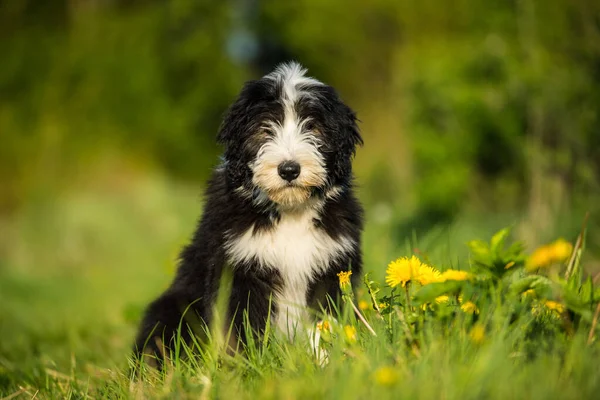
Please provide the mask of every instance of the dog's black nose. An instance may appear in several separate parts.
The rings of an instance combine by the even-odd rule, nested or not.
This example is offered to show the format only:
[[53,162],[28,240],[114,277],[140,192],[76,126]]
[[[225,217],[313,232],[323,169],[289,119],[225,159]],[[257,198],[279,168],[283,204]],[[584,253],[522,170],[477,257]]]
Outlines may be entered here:
[[284,179],[289,182],[293,181],[295,179],[299,176],[301,169],[300,165],[294,161],[285,161],[278,165],[278,174]]

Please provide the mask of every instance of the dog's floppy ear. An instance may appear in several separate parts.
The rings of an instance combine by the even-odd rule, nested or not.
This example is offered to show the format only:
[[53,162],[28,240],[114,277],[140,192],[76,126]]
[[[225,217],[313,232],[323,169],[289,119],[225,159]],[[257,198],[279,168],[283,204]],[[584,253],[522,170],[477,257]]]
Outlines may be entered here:
[[269,108],[268,103],[274,96],[269,92],[268,83],[264,80],[254,80],[246,83],[240,93],[238,97],[230,107],[226,113],[221,124],[217,137],[217,142],[225,146],[224,158],[227,160],[227,171],[229,180],[232,184],[239,185],[250,176],[250,171],[247,165],[246,153],[244,146],[246,139],[259,130],[265,114]]
[[250,134],[259,128],[258,124],[261,122],[260,116],[268,111],[267,104],[273,101],[274,97],[269,88],[269,83],[263,79],[259,80],[248,81],[242,89],[238,97],[230,107],[224,117],[217,136],[218,143],[229,146],[233,143],[240,142],[240,138]]
[[356,147],[360,145],[361,146],[364,144],[358,125],[359,120],[357,119],[356,114],[352,109],[343,103],[341,103],[345,120],[342,124],[345,130],[345,146],[351,147],[352,155],[355,155]]
[[322,86],[320,95],[325,111],[325,123],[328,131],[336,145],[333,167],[333,172],[337,179],[345,180],[350,177],[351,169],[351,162],[352,158],[355,154],[357,146],[362,145],[363,141],[358,126],[355,112],[342,101],[335,90],[329,86]]
[[247,93],[254,82],[252,81],[246,83],[240,94],[231,106],[227,110],[220,126],[217,138],[217,142],[226,146],[241,132],[246,129],[249,104],[248,93]]
[[342,102],[339,99],[340,103],[338,109],[339,114],[338,114],[340,130],[339,135],[339,142],[340,149],[338,157],[336,157],[334,174],[339,178],[345,179],[350,177],[352,165],[351,161],[356,152],[356,148],[364,143],[359,130],[355,112]]

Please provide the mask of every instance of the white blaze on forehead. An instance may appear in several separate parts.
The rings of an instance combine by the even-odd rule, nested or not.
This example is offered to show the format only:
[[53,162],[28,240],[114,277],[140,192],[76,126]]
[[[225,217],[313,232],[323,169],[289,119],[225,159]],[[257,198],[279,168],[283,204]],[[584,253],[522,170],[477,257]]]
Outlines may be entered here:
[[284,120],[278,124],[274,124],[275,130],[282,140],[284,145],[293,146],[295,141],[298,141],[303,125],[309,121],[300,119],[295,110],[294,105],[303,97],[311,97],[314,95],[307,89],[311,86],[319,86],[323,84],[317,80],[310,77],[305,76],[306,70],[296,62],[290,62],[280,66],[273,72],[265,77],[266,78],[275,81],[277,85],[281,85],[281,100],[284,106]]
[[307,70],[303,68],[300,64],[293,62],[289,62],[279,66],[271,73],[265,76],[265,78],[281,82],[282,86],[282,94],[284,99],[292,103],[296,101],[302,95],[307,93],[303,91],[304,87],[312,85],[323,85],[321,82],[313,78],[305,76]]

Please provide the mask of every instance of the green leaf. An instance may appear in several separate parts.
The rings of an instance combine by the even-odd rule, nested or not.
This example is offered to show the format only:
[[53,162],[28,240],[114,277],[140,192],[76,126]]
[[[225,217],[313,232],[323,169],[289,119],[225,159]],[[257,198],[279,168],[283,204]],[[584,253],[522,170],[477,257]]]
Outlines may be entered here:
[[467,281],[445,281],[447,282],[432,283],[424,286],[418,290],[414,297],[414,301],[418,303],[427,303],[432,302],[438,297],[446,294],[457,293]]
[[582,275],[583,277],[581,262],[580,263],[582,252],[581,248],[576,251],[575,257],[575,263],[571,274],[568,278],[568,286],[572,289],[576,289],[580,287],[582,280]]
[[593,304],[594,302],[594,293],[593,282],[591,277],[588,277],[588,278],[585,282],[581,287],[580,291],[580,299],[587,304]]
[[590,308],[589,304],[587,304],[583,301],[577,296],[576,296],[571,292],[567,291],[563,293],[563,300],[569,310],[579,315],[580,317],[588,322],[592,322],[593,314]]
[[493,235],[489,245],[481,240],[475,240],[467,243],[473,255],[473,265],[475,269],[485,273],[486,271],[495,280],[501,279],[507,275],[511,275],[525,264],[526,256],[524,253],[524,246],[522,242],[512,242],[505,250],[506,241],[510,234],[510,228],[504,228]]
[[469,248],[475,257],[481,260],[487,260],[491,261],[491,253],[488,244],[480,240],[474,240],[467,243]]
[[514,294],[520,294],[531,288],[534,282],[538,279],[539,275],[531,275],[533,276],[528,276],[519,279],[511,283],[509,287],[510,292]]
[[494,234],[491,240],[490,245],[491,252],[497,254],[499,250],[502,250],[504,243],[504,242],[510,233],[510,228],[507,227]]
[[529,289],[533,289],[536,293],[538,297],[545,298],[550,297],[552,294],[554,284],[551,280],[544,276],[538,275],[533,275],[518,279],[510,284],[509,289],[513,294],[520,294],[524,292]]
[[516,262],[522,262],[526,260],[526,255],[524,254],[525,246],[523,242],[518,241],[513,243],[509,246],[509,247],[505,252],[505,257],[507,257]]

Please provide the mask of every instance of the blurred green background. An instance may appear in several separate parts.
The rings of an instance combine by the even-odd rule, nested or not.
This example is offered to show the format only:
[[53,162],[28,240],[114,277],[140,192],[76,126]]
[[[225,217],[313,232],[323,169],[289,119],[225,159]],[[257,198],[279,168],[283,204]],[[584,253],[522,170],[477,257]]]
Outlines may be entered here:
[[[56,361],[76,350],[92,361],[105,351],[122,358],[143,304],[169,283],[178,250],[189,236],[200,213],[202,188],[221,150],[214,141],[221,117],[245,80],[260,77],[282,61],[294,59],[306,66],[311,75],[334,86],[358,113],[365,142],[355,161],[359,195],[366,207],[365,255],[366,269],[382,272],[389,260],[415,249],[435,260],[461,260],[466,240],[484,236],[509,224],[531,247],[560,235],[574,241],[586,212],[590,212],[587,269],[600,270],[596,258],[600,245],[600,4],[592,0],[445,0],[358,0],[220,0],[1,0],[0,5],[0,325],[0,336],[14,338],[0,345],[0,365],[9,366],[48,353]],[[106,340],[104,351],[84,345],[100,331]],[[51,350],[59,343],[70,343],[62,352]]]
[[3,139],[0,147],[1,215],[7,217],[34,201],[88,188],[111,190],[149,172],[162,171],[174,180],[203,183],[220,150],[213,141],[222,115],[245,80],[266,74],[279,62],[295,58],[307,67],[312,75],[336,87],[361,118],[366,145],[355,162],[364,202],[407,222],[407,227],[425,228],[451,220],[465,210],[497,213],[517,210],[531,212],[536,226],[575,207],[591,210],[598,202],[600,163],[600,3],[585,0],[523,1],[368,1],[304,0],[292,2],[269,0],[207,1],[199,0],[147,1],[141,0],[5,0],[1,3],[0,130]]

